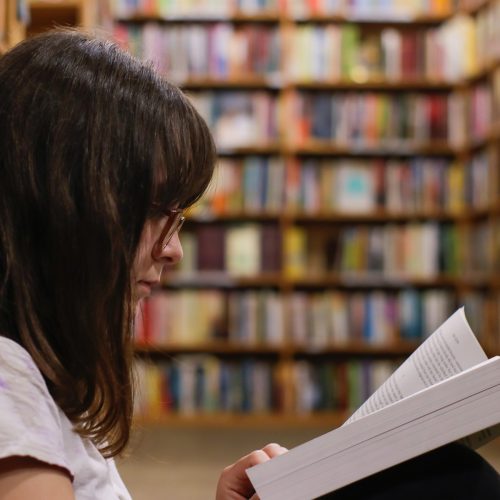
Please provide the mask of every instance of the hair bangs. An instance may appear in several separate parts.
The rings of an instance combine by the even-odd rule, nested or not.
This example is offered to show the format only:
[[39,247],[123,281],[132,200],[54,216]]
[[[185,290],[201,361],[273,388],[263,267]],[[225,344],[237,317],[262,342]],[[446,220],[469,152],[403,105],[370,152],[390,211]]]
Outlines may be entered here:
[[163,209],[169,209],[175,206],[183,208],[188,208],[201,198],[208,186],[212,177],[216,160],[216,148],[212,137],[207,125],[184,94],[181,99],[176,100],[166,112],[168,117],[163,121],[164,125],[160,134],[153,191],[154,195],[153,202],[154,206]]

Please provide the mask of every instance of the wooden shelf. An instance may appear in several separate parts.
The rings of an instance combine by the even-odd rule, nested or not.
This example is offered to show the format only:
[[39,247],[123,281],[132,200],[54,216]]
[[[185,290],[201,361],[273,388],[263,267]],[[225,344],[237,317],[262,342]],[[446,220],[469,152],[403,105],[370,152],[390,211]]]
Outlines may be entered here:
[[137,23],[153,22],[164,23],[208,23],[217,22],[240,23],[279,23],[288,19],[296,23],[330,23],[341,24],[352,23],[368,25],[376,25],[406,27],[420,27],[433,26],[441,24],[450,18],[451,14],[443,15],[424,15],[395,17],[391,19],[378,19],[373,16],[366,16],[334,14],[297,16],[293,17],[285,12],[269,11],[252,14],[234,10],[226,13],[213,14],[201,14],[188,15],[176,14],[165,16],[153,13],[143,13],[139,11],[126,17],[117,17],[116,22]]
[[161,354],[159,355],[170,354],[191,354],[195,353],[216,354],[247,355],[255,354],[260,355],[279,355],[283,349],[283,346],[254,345],[248,345],[232,343],[227,341],[212,341],[210,342],[204,342],[193,344],[184,344],[174,343],[163,345],[153,345],[140,343],[135,346],[135,352],[140,355],[146,354],[150,355]]
[[463,78],[459,81],[450,81],[426,79],[425,78],[409,80],[394,81],[382,79],[376,79],[364,81],[344,80],[335,81],[317,80],[289,80],[283,75],[277,74],[273,76],[251,75],[229,75],[223,78],[214,78],[209,76],[201,77],[189,77],[184,80],[175,83],[184,89],[193,90],[219,89],[223,90],[238,89],[257,89],[278,90],[284,88],[303,90],[336,91],[369,91],[392,92],[403,92],[412,91],[421,93],[426,92],[448,92],[468,87],[489,76],[493,70],[500,65],[500,61],[493,61],[473,74]]
[[355,14],[337,15],[309,15],[292,17],[292,20],[297,23],[331,23],[342,24],[353,23],[366,25],[370,25],[407,27],[424,27],[438,25],[450,19],[452,13],[440,15],[428,15],[404,16],[389,18],[379,19],[374,16],[360,16]]
[[360,288],[377,289],[406,288],[410,287],[421,288],[463,288],[467,287],[478,288],[484,288],[491,287],[493,283],[490,276],[480,277],[460,278],[442,275],[435,277],[430,277],[426,278],[417,276],[388,276],[381,273],[363,273],[358,273],[330,274],[326,273],[319,276],[310,275],[293,279],[288,279],[289,285],[295,288],[326,288],[330,287],[341,288]]
[[56,26],[82,26],[86,28],[95,28],[97,11],[96,2],[99,0],[29,0],[30,19],[26,27],[26,34],[29,36],[43,32]]
[[219,156],[271,155],[310,156],[355,157],[382,157],[387,156],[394,157],[433,156],[456,157],[470,154],[477,150],[500,141],[500,123],[493,123],[483,138],[470,138],[466,143],[459,145],[451,145],[445,141],[433,141],[417,143],[411,141],[399,144],[381,144],[377,146],[353,144],[338,144],[331,140],[319,140],[315,139],[297,140],[295,144],[279,141],[242,147],[227,148],[219,147],[218,152]]
[[284,147],[278,142],[271,142],[264,144],[257,144],[248,146],[224,147],[218,147],[217,150],[218,156],[223,157],[241,156],[254,155],[278,155],[284,153]]
[[259,288],[264,287],[281,287],[283,280],[281,273],[269,273],[247,276],[233,276],[224,271],[194,271],[192,275],[184,275],[180,273],[172,273],[166,274],[162,279],[163,286],[176,288],[179,287],[202,288],[248,288],[255,287]]
[[448,92],[468,87],[490,76],[491,71],[500,65],[500,61],[495,61],[473,74],[463,78],[460,82],[452,81],[443,81],[428,79],[420,79],[397,81],[386,80],[382,79],[362,81],[346,80],[339,81],[305,80],[289,80],[283,75],[268,76],[252,75],[229,75],[223,78],[205,77],[190,77],[181,81],[176,81],[177,85],[186,90],[202,90],[213,89],[220,90],[243,89],[255,89],[278,90],[285,88],[304,90],[331,91],[369,91],[392,92],[405,92],[412,91],[421,93],[426,92]]
[[463,4],[458,8],[458,12],[459,12],[470,15],[476,15],[478,12],[486,7],[491,6],[494,0],[477,0],[467,7],[463,6]]
[[61,8],[81,8],[85,0],[29,0],[29,7],[32,9],[44,9],[51,10]]
[[390,276],[381,272],[337,273],[324,271],[319,274],[313,270],[306,276],[287,276],[278,272],[261,274],[249,276],[232,276],[224,271],[194,271],[193,274],[185,275],[178,273],[167,273],[162,280],[162,286],[168,288],[219,288],[223,289],[254,288],[284,288],[288,289],[317,288],[368,289],[429,288],[490,288],[496,286],[497,281],[494,276],[489,275],[483,276],[469,275],[462,273],[460,277],[441,275],[433,277],[426,277],[406,275],[398,275]]
[[393,212],[379,208],[369,212],[331,212],[323,211],[312,213],[290,212],[285,206],[281,212],[263,212],[244,211],[221,213],[212,213],[188,215],[187,223],[194,224],[203,224],[217,222],[261,222],[278,223],[282,221],[290,223],[326,224],[377,223],[385,223],[421,221],[457,222],[477,221],[498,214],[500,209],[498,205],[487,208],[465,208],[458,212],[453,212],[444,210],[409,212]]
[[288,216],[282,214],[282,212],[264,212],[242,211],[240,212],[236,212],[212,214],[207,214],[188,216],[186,223],[198,223],[225,222],[257,221],[260,222],[272,222],[277,223],[283,218]]
[[412,90],[421,92],[428,91],[448,91],[453,90],[455,86],[452,82],[440,81],[434,81],[422,78],[422,79],[395,81],[386,80],[382,79],[359,82],[349,80],[339,81],[319,81],[297,80],[286,83],[291,87],[303,90],[328,90],[333,91],[372,90],[389,92],[404,91],[408,91]]
[[457,222],[465,220],[483,218],[489,216],[491,211],[487,209],[457,213],[444,211],[408,212],[397,213],[384,210],[376,209],[375,211],[364,213],[345,213],[341,212],[333,213],[323,212],[315,214],[288,214],[284,217],[288,220],[306,223],[340,223],[344,224],[357,223],[382,223],[401,222],[422,221]]
[[270,77],[254,75],[240,76],[230,76],[226,78],[212,78],[208,77],[200,78],[190,78],[176,83],[183,89],[187,91],[192,90],[205,90],[210,89],[221,90],[244,89],[255,89],[278,90],[283,87],[282,81],[281,77]]
[[414,156],[455,156],[456,150],[447,143],[443,141],[437,141],[419,144],[412,143],[402,144],[381,144],[377,146],[359,145],[354,144],[348,145],[336,145],[330,141],[309,140],[294,147],[287,147],[287,153],[304,156],[346,156],[350,157],[357,156],[377,157],[392,156],[399,156],[403,157]]
[[210,341],[188,344],[172,343],[161,345],[138,343],[134,348],[136,355],[159,355],[163,356],[167,354],[194,354],[192,353],[243,355],[271,355],[278,356],[284,353],[288,356],[349,355],[397,355],[405,356],[414,351],[419,344],[419,340],[411,341],[399,340],[389,344],[385,343],[378,344],[360,341],[352,341],[335,345],[317,346],[255,344],[250,345],[221,340],[219,341]]
[[254,413],[248,414],[215,412],[211,414],[206,413],[186,414],[167,414],[155,416],[139,417],[134,418],[136,426],[150,426],[154,425],[174,427],[199,427],[218,428],[230,426],[232,428],[260,428],[287,427],[291,428],[298,427],[324,427],[332,429],[341,425],[345,422],[350,413],[343,411],[328,412],[309,414],[302,414],[274,413],[264,414]]
[[140,24],[149,22],[164,23],[177,23],[181,24],[196,23],[212,23],[216,22],[239,23],[263,23],[270,24],[279,23],[281,18],[279,13],[270,11],[252,14],[248,14],[243,12],[233,11],[226,14],[215,14],[213,15],[200,13],[196,15],[175,15],[162,16],[158,14],[150,14],[138,12],[128,17],[120,17],[116,18],[116,22],[129,23],[138,23]]

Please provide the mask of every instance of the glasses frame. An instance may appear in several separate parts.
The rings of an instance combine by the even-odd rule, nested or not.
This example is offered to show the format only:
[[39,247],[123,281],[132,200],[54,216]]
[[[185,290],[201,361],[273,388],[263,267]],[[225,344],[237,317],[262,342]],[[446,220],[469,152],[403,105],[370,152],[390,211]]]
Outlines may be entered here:
[[167,219],[160,235],[158,238],[154,248],[156,254],[160,254],[165,250],[175,233],[179,232],[186,219],[184,214],[184,210],[180,209],[170,209],[164,212],[164,214],[167,218]]

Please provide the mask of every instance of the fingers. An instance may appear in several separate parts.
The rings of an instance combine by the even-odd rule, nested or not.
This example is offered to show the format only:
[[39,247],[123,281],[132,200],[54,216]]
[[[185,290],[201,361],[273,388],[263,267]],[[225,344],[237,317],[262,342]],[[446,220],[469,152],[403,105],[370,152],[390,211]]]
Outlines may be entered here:
[[275,443],[269,443],[261,449],[256,450],[243,457],[233,464],[225,468],[220,477],[218,482],[216,498],[218,500],[248,499],[259,500],[246,474],[246,469],[259,464],[266,462],[271,459],[286,452],[287,449]]
[[240,462],[244,462],[245,468],[248,468],[265,462],[288,451],[287,448],[285,448],[276,443],[271,443],[264,446],[261,450],[256,450],[247,455],[240,460]]
[[262,449],[269,457],[270,458],[274,458],[274,457],[282,454],[288,451],[288,449],[276,443],[272,443],[268,444],[264,447]]

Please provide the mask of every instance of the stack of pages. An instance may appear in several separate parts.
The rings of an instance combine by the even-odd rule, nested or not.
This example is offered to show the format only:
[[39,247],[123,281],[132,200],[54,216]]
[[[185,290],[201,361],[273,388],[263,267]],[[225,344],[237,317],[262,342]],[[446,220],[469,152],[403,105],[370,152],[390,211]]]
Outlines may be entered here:
[[500,356],[488,359],[473,333],[461,308],[443,323],[352,416],[343,426],[297,447],[267,462],[248,469],[247,473],[261,500],[309,500],[336,490],[351,483],[451,442],[459,440],[475,449],[500,434]]

